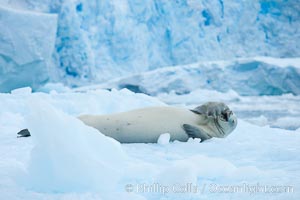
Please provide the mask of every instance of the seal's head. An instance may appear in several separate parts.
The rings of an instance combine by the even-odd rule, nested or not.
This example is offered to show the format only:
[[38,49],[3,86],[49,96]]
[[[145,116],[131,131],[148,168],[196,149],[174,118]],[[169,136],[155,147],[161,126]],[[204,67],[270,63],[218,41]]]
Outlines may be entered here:
[[214,121],[214,123],[218,131],[218,133],[216,134],[216,138],[217,137],[223,138],[227,136],[236,128],[237,124],[237,118],[235,114],[228,108],[223,111],[222,111],[220,115],[213,119]]
[[221,102],[208,102],[191,110],[193,112],[207,117],[209,121],[209,125],[212,131],[212,132],[208,133],[213,137],[216,137],[223,138],[230,134],[236,127],[237,125],[237,118],[234,113],[230,110],[228,106]]

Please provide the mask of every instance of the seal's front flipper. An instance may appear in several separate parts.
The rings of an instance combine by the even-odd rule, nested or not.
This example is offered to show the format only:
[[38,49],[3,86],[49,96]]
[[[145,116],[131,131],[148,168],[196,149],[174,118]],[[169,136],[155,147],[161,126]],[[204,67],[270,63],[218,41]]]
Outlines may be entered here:
[[24,129],[17,133],[19,136],[17,137],[27,137],[31,136],[31,135],[28,129]]
[[183,128],[189,137],[196,138],[200,138],[202,142],[206,140],[211,138],[212,137],[208,135],[205,131],[198,127],[187,124],[183,124]]

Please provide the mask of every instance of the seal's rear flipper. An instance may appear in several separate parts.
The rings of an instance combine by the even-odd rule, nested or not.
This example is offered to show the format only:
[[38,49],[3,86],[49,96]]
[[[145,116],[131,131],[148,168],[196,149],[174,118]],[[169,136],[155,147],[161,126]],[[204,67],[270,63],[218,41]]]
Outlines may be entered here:
[[202,142],[206,140],[211,138],[212,137],[208,135],[205,131],[198,127],[187,124],[183,124],[183,128],[189,137],[194,138],[200,138]]
[[31,135],[28,129],[24,129],[17,133],[19,136],[17,137],[27,137],[31,136]]

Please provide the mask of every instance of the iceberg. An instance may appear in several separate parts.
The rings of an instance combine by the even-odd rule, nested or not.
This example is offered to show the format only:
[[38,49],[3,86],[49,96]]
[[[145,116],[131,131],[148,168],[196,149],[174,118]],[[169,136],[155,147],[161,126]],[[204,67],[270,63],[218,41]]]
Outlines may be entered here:
[[8,92],[13,89],[20,87],[30,86],[35,89],[49,80],[49,73],[52,69],[52,55],[55,44],[57,21],[57,16],[58,15],[17,10],[0,6],[0,28],[1,26],[0,36],[0,92]]

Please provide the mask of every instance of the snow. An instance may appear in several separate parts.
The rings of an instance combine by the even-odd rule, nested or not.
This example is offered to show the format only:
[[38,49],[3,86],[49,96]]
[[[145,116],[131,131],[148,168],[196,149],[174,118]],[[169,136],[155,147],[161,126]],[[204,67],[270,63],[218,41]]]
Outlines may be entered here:
[[12,94],[16,95],[20,95],[25,94],[23,95],[27,94],[31,94],[32,92],[32,88],[28,87],[23,87],[25,88],[20,88],[12,90],[11,93]]
[[196,89],[190,93],[186,94],[178,95],[173,92],[160,94],[156,97],[168,104],[176,105],[180,106],[187,105],[192,108],[209,101],[217,101],[226,102],[235,112],[239,119],[243,119],[249,122],[260,126],[264,126],[268,125],[274,127],[294,130],[300,127],[298,122],[300,121],[300,110],[298,105],[300,101],[300,97],[290,94],[271,96],[241,96],[232,90],[225,93],[211,90]]
[[285,128],[286,129],[295,130],[300,127],[300,122],[298,117],[282,117],[278,119],[277,118],[276,122],[274,122],[272,126],[275,127]]
[[158,144],[163,145],[169,144],[170,140],[170,134],[168,133],[163,133],[165,134],[161,134],[158,139],[157,142]]
[[[161,135],[159,144],[121,144],[103,135],[96,130],[85,125],[75,117],[82,113],[95,113],[100,114],[118,112],[148,106],[166,105],[154,97],[150,97],[144,94],[135,94],[125,89],[121,90],[91,90],[76,92],[72,90],[46,93],[31,93],[28,88],[24,88],[10,94],[0,94],[0,104],[3,105],[0,110],[0,195],[6,199],[147,199],[196,199],[203,198],[226,199],[254,198],[259,199],[271,198],[276,199],[298,199],[300,194],[297,189],[300,185],[299,168],[300,138],[298,132],[253,125],[240,119],[236,130],[225,139],[214,138],[202,143],[196,139],[191,139],[187,142],[169,142],[167,133]],[[265,186],[288,186],[292,192],[267,192],[254,190],[256,185]],[[23,128],[29,128],[32,134],[30,138],[16,138],[16,133]],[[239,187],[240,191],[232,192],[224,192],[227,185]],[[230,106],[234,108],[240,106],[232,102]],[[248,105],[247,109],[251,110],[253,105]],[[283,96],[278,101],[291,96]],[[170,99],[175,98],[170,94]]]
[[[203,0],[156,1],[118,0],[38,0],[0,0],[0,199],[18,200],[45,199],[63,200],[98,199],[166,200],[190,199],[299,199],[300,173],[300,106],[300,12],[299,2],[282,0],[275,1]],[[235,131],[225,138],[214,138],[200,143],[200,138],[190,139],[186,142],[170,141],[170,133],[163,133],[155,144],[122,144],[83,124],[76,116],[84,114],[106,114],[127,111],[144,107],[169,105],[187,108],[193,108],[209,101],[220,101],[226,103],[238,116],[238,125]],[[17,133],[27,127],[33,136],[25,138],[17,138]]]
[[[9,30],[13,30],[13,36],[18,36],[20,32],[25,33],[17,37],[13,37],[11,42],[23,47],[15,49],[12,54],[15,61],[10,68],[19,69],[21,64],[17,60],[31,57],[35,67],[26,67],[39,74],[46,74],[51,81],[62,82],[72,87],[101,82],[115,78],[168,66],[183,65],[200,61],[223,60],[246,57],[267,56],[283,58],[292,58],[300,56],[299,5],[297,1],[254,1],[224,0],[199,0],[161,1],[149,0],[142,3],[136,0],[110,1],[67,0],[63,1],[59,0],[26,1],[20,0],[13,1],[7,0],[0,1],[2,16],[7,16],[8,10],[14,22],[3,20],[7,17],[2,17],[1,40],[10,37]],[[31,86],[35,88],[46,80],[46,77],[34,84],[28,79],[16,81],[16,85],[2,91],[24,86]],[[1,42],[0,51],[6,53],[12,52],[12,47]],[[43,39],[33,40],[42,45],[29,46],[27,38],[34,39],[33,35]],[[41,71],[50,60],[54,63],[49,72]],[[2,61],[0,67],[6,66],[6,62]],[[12,80],[13,76],[6,79]],[[28,71],[24,69],[23,74]]]
[[300,58],[281,58],[265,57],[255,57],[253,58],[257,61],[264,62],[269,64],[283,67],[294,66],[298,68],[300,68]]
[[[246,59],[235,59],[231,61],[219,61],[201,62],[188,65],[164,68],[153,70],[149,72],[136,74],[126,77],[116,79],[105,83],[99,86],[101,88],[107,88],[111,87],[118,88],[127,88],[135,92],[140,92],[152,95],[156,95],[163,93],[175,92],[177,94],[186,94],[198,89],[204,89],[213,90],[221,92],[226,92],[233,90],[241,95],[253,96],[264,95],[279,95],[287,93],[291,93],[296,95],[300,95],[300,62],[299,58],[285,60],[284,58],[278,65],[275,63],[273,58],[250,58]],[[291,66],[291,63],[296,65]]]
[[[23,184],[30,189],[33,188],[38,191],[49,192],[63,192],[86,191],[85,190],[103,192],[112,191],[116,183],[123,172],[118,166],[124,165],[125,156],[118,142],[101,134],[95,129],[86,126],[78,119],[69,116],[51,106],[46,104],[39,99],[32,98],[29,103],[30,111],[29,116],[24,117],[32,136],[35,145],[31,153],[31,158],[28,165],[26,178],[23,180]],[[65,125],[70,124],[71,126]]]
[[34,89],[49,80],[49,69],[51,66],[53,49],[54,51],[56,33],[57,17],[55,14],[49,14],[17,10],[4,7],[0,5],[0,25],[1,29],[0,36],[0,92],[8,92],[13,89],[20,87],[30,86],[34,88]]

